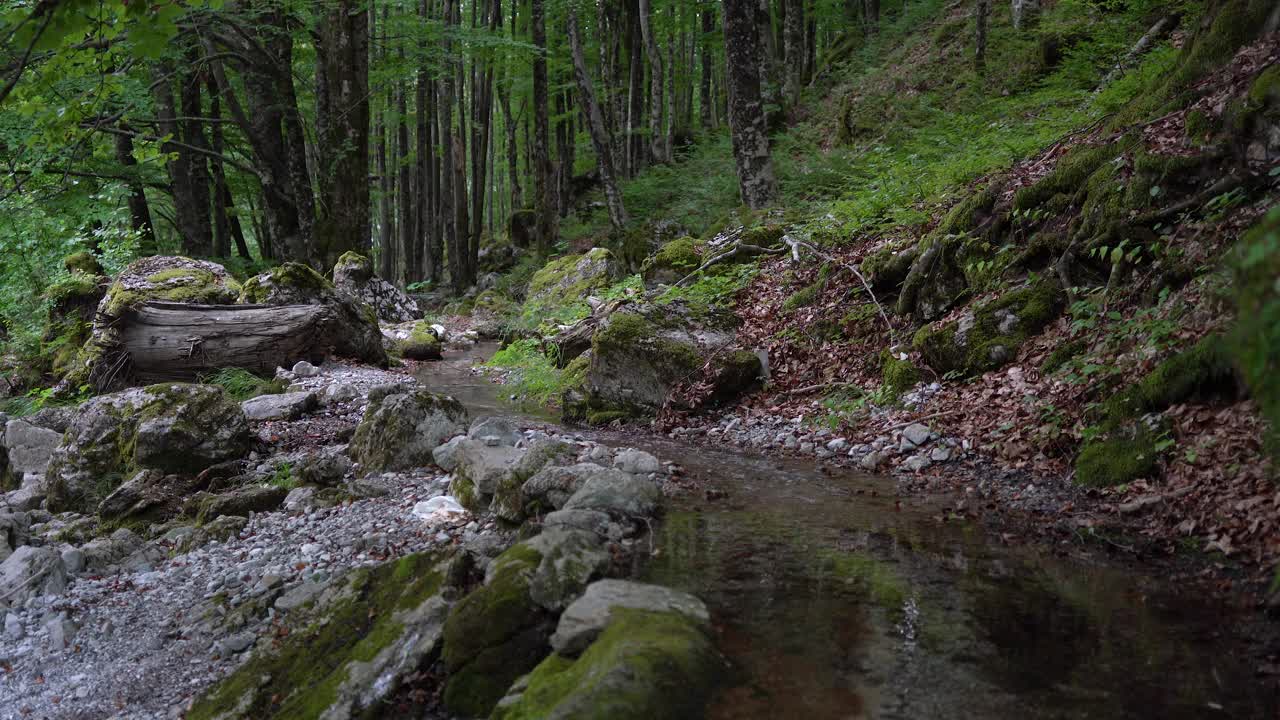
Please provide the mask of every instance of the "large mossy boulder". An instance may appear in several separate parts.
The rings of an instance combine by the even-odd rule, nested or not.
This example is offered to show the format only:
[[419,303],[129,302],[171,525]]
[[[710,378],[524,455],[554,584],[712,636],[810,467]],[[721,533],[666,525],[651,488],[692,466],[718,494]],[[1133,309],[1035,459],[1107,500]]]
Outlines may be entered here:
[[339,258],[333,269],[333,284],[337,289],[350,295],[372,307],[381,321],[389,323],[407,322],[422,317],[422,312],[415,300],[398,288],[375,274],[372,262],[368,257],[349,250]]
[[385,704],[439,647],[448,606],[440,591],[445,585],[447,558],[438,553],[418,553],[371,568],[354,570],[321,593],[310,608],[300,609],[298,619],[290,618],[290,634],[278,642],[261,642],[247,661],[197,700],[185,717],[189,720],[260,720],[270,718],[359,718],[385,715]]
[[[645,720],[701,717],[714,689],[725,675],[726,665],[709,637],[706,610],[700,601],[690,596],[680,602],[697,604],[700,612],[685,612],[662,599],[681,594],[650,586],[606,580],[595,583],[561,616],[560,625],[580,619],[575,607],[588,602],[598,604],[595,590],[607,586],[620,589],[615,602],[591,614],[593,634],[581,636],[590,646],[552,654],[510,689],[491,715],[496,720],[586,720],[594,717],[615,720]],[[627,588],[634,595],[644,595],[643,602],[627,602]]]
[[346,292],[340,290],[309,266],[290,262],[253,277],[246,281],[238,297],[239,304],[279,306],[284,305],[314,305],[323,307],[328,311],[321,324],[320,332],[327,340],[333,353],[384,367],[388,361],[376,312],[369,304]]
[[606,248],[594,248],[584,254],[566,256],[553,260],[536,272],[530,281],[526,296],[526,308],[549,308],[560,307],[584,300],[589,296],[608,287],[615,272],[613,254]]
[[60,446],[53,453],[46,471],[49,509],[56,511],[94,512],[100,502],[140,470],[156,470],[163,474],[194,475],[216,464],[243,457],[250,449],[251,435],[249,425],[238,403],[226,397],[217,386],[171,383],[137,388],[95,398],[84,404],[68,428]]
[[485,583],[458,602],[445,623],[443,653],[444,666],[449,675],[444,694],[444,705],[450,713],[466,717],[486,717],[516,679],[532,670],[549,651],[548,639],[553,629],[554,618],[534,601],[530,587],[543,556],[526,542],[514,546],[492,561],[486,573]]
[[960,319],[937,328],[925,325],[915,336],[914,345],[932,368],[940,374],[956,371],[969,375],[977,375],[1000,367],[1014,359],[1020,346],[1028,339],[1039,333],[1060,315],[1065,305],[1065,293],[1051,281],[1041,280],[1033,284],[1012,291],[965,314]]
[[410,386],[389,386],[370,391],[368,405],[348,447],[352,459],[361,464],[365,472],[395,471],[428,466],[434,463],[432,452],[452,437],[466,430],[468,418],[466,409],[454,398],[436,394]]
[[526,507],[522,486],[545,468],[571,456],[570,446],[555,440],[543,439],[535,441],[527,449],[502,445],[490,446],[483,439],[469,439],[458,442],[452,453],[453,465],[450,492],[464,506],[476,514],[490,508],[501,520],[512,523],[522,522],[531,508]]
[[[225,268],[216,263],[175,256],[153,256],[134,261],[118,274],[96,306],[96,312],[81,321],[92,321],[92,332],[73,362],[67,363],[67,374],[63,384],[71,392],[88,383],[101,390],[118,378],[117,362],[101,362],[113,359],[122,342],[122,331],[131,311],[150,301],[157,301],[214,305],[228,305],[234,303],[241,289]],[[72,269],[72,280],[56,292],[76,296],[75,305],[92,291],[88,275],[82,270],[89,265],[81,259],[73,262],[69,258],[68,267]]]
[[565,404],[566,420],[584,416],[588,422],[605,422],[615,418],[653,414],[669,402],[681,407],[688,407],[673,394],[677,388],[703,380],[709,384],[709,399],[717,402],[732,399],[756,382],[761,372],[760,360],[753,352],[727,350],[733,335],[715,325],[706,329],[673,306],[650,305],[619,309],[601,322],[593,335],[589,363],[584,379],[582,400]]

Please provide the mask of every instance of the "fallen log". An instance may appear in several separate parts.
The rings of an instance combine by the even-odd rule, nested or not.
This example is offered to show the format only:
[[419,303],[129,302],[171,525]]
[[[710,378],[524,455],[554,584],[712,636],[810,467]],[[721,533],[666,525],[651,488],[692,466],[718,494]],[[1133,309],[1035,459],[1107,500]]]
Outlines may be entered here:
[[299,360],[322,361],[335,341],[325,330],[330,324],[331,308],[323,305],[206,305],[152,301],[143,304],[125,314],[120,325],[120,343],[112,352],[119,356],[107,364],[118,367],[122,375],[139,382],[156,382],[195,379],[204,374],[223,368],[239,368],[260,373],[272,373],[277,366],[290,366]]

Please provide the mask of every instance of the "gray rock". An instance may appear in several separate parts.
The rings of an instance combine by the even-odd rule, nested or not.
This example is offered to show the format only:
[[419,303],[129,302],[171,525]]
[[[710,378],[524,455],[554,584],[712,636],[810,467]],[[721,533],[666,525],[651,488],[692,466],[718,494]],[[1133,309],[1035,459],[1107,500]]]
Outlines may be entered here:
[[349,402],[358,398],[360,394],[357,388],[353,385],[345,383],[335,383],[325,388],[323,395],[323,401],[327,405]]
[[293,367],[291,372],[297,377],[305,378],[306,377],[312,377],[319,374],[320,370],[307,361],[303,360],[296,363]]
[[584,651],[608,624],[615,608],[679,613],[705,628],[709,627],[710,619],[705,603],[693,595],[659,586],[620,580],[605,579],[592,583],[583,595],[568,606],[560,617],[557,627],[551,638],[551,646],[559,654],[572,657]]
[[826,444],[826,449],[833,453],[838,454],[846,452],[850,447],[850,443],[843,438],[837,438],[830,441]]
[[46,595],[59,595],[66,591],[68,580],[59,552],[51,548],[26,545],[16,549],[0,566],[0,607],[21,607],[31,598]]
[[14,550],[29,543],[31,519],[27,511],[0,513],[0,563],[10,556]]
[[46,625],[50,647],[55,651],[64,649],[70,645],[79,629],[76,625],[64,616],[61,615],[50,620]]
[[469,482],[481,496],[491,496],[495,493],[505,476],[509,474],[516,462],[523,456],[524,452],[509,446],[490,447],[479,441],[470,439],[458,445],[455,456],[457,463],[454,472],[455,481]]
[[550,508],[560,509],[590,478],[609,471],[605,468],[591,463],[580,463],[569,466],[551,466],[545,467],[526,481],[521,488],[521,493],[526,506],[539,508],[543,510]]
[[28,473],[45,473],[52,454],[62,441],[63,433],[33,425],[23,419],[8,420],[5,426],[4,443],[8,456],[10,471],[18,476]]
[[582,593],[590,581],[604,575],[610,566],[611,557],[600,536],[593,532],[555,528],[549,528],[526,543],[541,554],[542,558],[530,581],[529,590],[531,598],[540,606],[552,612],[559,612]]
[[649,517],[656,514],[661,502],[661,492],[656,484],[646,479],[613,470],[606,470],[588,478],[580,489],[567,500],[562,509],[591,509],[604,511],[612,514],[636,517]]
[[[243,457],[249,452],[250,428],[238,403],[226,399],[221,388],[209,385],[167,383],[101,396],[85,402],[50,461],[47,473],[49,508],[56,513],[65,510],[91,512],[117,485],[140,469],[155,469],[167,474],[192,476],[216,464]],[[120,452],[131,447],[133,452]]]
[[366,472],[380,472],[425,467],[433,462],[432,452],[447,440],[465,429],[467,411],[456,399],[420,390],[411,390],[406,392],[393,392],[380,397],[371,390],[369,404],[361,421],[357,427],[349,447],[352,458],[361,464]]
[[915,447],[918,447],[928,443],[931,437],[931,432],[927,426],[919,423],[913,423],[902,430],[902,436]]
[[483,441],[490,437],[497,438],[496,445],[513,446],[521,439],[521,435],[507,420],[497,417],[482,417],[472,423],[466,437],[470,439]]
[[232,635],[220,641],[218,645],[221,655],[225,657],[243,652],[253,645],[256,638],[253,632],[240,632]]
[[29,511],[39,509],[47,497],[41,475],[28,475],[27,478],[35,478],[34,481],[25,481],[22,487],[5,495],[4,501],[12,510],[21,511]]
[[290,393],[263,395],[242,402],[241,407],[247,419],[254,421],[293,420],[313,411],[319,405],[317,395],[313,392],[288,392]]
[[12,613],[5,613],[4,630],[5,637],[9,640],[16,643],[25,637],[25,630],[23,625],[18,616]]
[[279,596],[273,603],[274,608],[283,612],[288,612],[298,609],[318,597],[325,587],[323,583],[309,582],[303,582]]
[[97,509],[98,515],[105,520],[138,519],[150,522],[160,522],[168,519],[180,512],[182,504],[199,485],[192,476],[167,475],[159,470],[142,470],[134,475],[131,479],[118,487],[102,500]]
[[107,537],[94,539],[81,547],[85,561],[85,571],[94,574],[104,574],[109,568],[118,564],[140,549],[143,544],[142,539],[126,528],[120,528]]
[[882,452],[874,451],[865,455],[859,462],[861,468],[868,471],[876,471],[884,462],[887,458]]
[[932,463],[929,457],[923,453],[908,457],[902,464],[902,468],[912,472],[918,472],[929,467]]
[[332,447],[323,449],[308,455],[293,468],[293,476],[301,483],[326,487],[340,484],[353,469],[353,464],[350,458],[340,448]]
[[433,450],[432,455],[436,465],[446,472],[452,472],[457,466],[457,450],[462,443],[468,440],[468,436],[460,435],[451,439]]
[[930,453],[929,457],[933,462],[942,463],[950,460],[952,452],[950,448],[942,447],[935,447]]
[[543,527],[548,530],[555,528],[567,530],[576,530],[593,532],[600,537],[612,540],[622,539],[624,532],[622,526],[612,521],[611,517],[605,512],[594,510],[570,509],[572,510],[559,510],[547,514],[543,519]]
[[77,548],[70,548],[65,550],[61,554],[61,558],[67,573],[72,576],[77,575],[84,571],[86,564],[86,557],[84,552]]
[[640,450],[627,450],[618,453],[613,462],[615,468],[629,474],[644,475],[661,472],[662,468],[658,459],[651,454]]

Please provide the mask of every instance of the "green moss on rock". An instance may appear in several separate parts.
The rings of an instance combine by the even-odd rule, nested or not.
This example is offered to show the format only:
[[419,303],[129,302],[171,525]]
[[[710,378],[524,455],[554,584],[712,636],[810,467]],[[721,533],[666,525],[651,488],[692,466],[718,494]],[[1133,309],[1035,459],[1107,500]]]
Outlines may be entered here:
[[445,687],[444,704],[450,712],[468,717],[481,717],[488,714],[514,680],[532,669],[546,653],[550,629],[547,617],[531,598],[529,590],[530,581],[541,560],[541,554],[527,544],[521,543],[510,548],[493,561],[487,582],[460,601],[450,613],[444,629],[443,659],[449,678]]
[[891,352],[886,350],[882,355],[882,381],[885,391],[895,400],[920,382],[922,376],[920,370],[909,360],[901,360]]
[[995,369],[1012,360],[1020,346],[1028,339],[1041,331],[1060,314],[1065,303],[1065,294],[1051,281],[1041,280],[1033,284],[1010,292],[996,300],[976,308],[972,314],[938,328],[924,326],[916,334],[913,344],[932,368],[941,373],[960,371],[971,376]]
[[1154,474],[1157,468],[1158,455],[1152,432],[1139,422],[1130,433],[1115,436],[1086,443],[1075,461],[1075,483],[1091,487],[1109,487],[1127,483]]
[[396,614],[419,606],[437,594],[444,578],[442,557],[434,553],[419,553],[377,566],[371,570],[361,569],[349,575],[344,588],[326,607],[318,608],[307,624],[297,628],[276,647],[259,646],[250,659],[196,701],[186,716],[190,720],[242,720],[273,718],[319,718],[334,705],[355,663],[369,662],[402,635],[403,627]]
[[1272,466],[1280,469],[1280,283],[1275,282],[1280,275],[1280,208],[1273,208],[1262,221],[1242,237],[1232,259],[1237,321],[1227,337],[1226,346],[1269,426],[1266,435],[1267,445],[1275,461]]
[[1059,194],[1074,195],[1101,166],[1122,154],[1122,149],[1115,144],[1107,144],[1099,146],[1081,146],[1059,160],[1054,169],[1047,175],[1034,184],[1020,189],[1015,195],[1014,204],[1015,208],[1021,210],[1034,209]]
[[301,263],[288,262],[265,273],[255,276],[244,283],[238,301],[242,304],[268,304],[273,302],[273,297],[282,293],[293,294],[318,294],[335,289],[333,284],[309,266]]
[[686,236],[667,243],[656,253],[645,260],[641,266],[641,273],[645,282],[650,284],[663,283],[668,284],[676,282],[695,270],[702,264],[701,243],[694,238]]
[[73,274],[80,273],[90,276],[100,276],[104,274],[104,270],[95,256],[91,253],[87,251],[80,251],[71,254],[65,257],[63,263],[64,267],[68,272]]
[[493,720],[531,720],[547,718],[609,718],[613,720],[641,720],[701,717],[707,702],[725,668],[709,639],[697,625],[680,614],[613,608],[609,625],[577,660],[552,654],[529,675],[522,691],[505,699],[493,712]]
[[431,324],[424,320],[415,323],[408,337],[398,343],[398,350],[403,358],[420,361],[429,360],[438,360],[442,358],[442,344],[431,328]]

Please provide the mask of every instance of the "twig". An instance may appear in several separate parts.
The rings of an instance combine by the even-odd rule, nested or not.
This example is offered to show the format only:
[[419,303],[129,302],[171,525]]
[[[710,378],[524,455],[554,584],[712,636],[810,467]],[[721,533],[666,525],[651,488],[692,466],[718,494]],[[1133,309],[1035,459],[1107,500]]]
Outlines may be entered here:
[[853,273],[863,285],[889,331],[890,339],[896,343],[896,332],[883,307],[876,297],[869,283],[860,271],[855,267],[839,260],[823,252],[816,247],[809,243],[784,235],[782,239],[791,249],[793,259],[798,262],[800,258],[798,247],[805,247],[819,257],[843,267]]
[[827,382],[794,389],[778,393],[778,397],[788,397],[794,395],[800,395],[824,389],[832,389],[848,387],[857,385],[857,383],[847,382],[839,382],[833,383]]
[[3,595],[0,595],[0,602],[6,601],[7,599],[34,582],[40,579],[51,570],[59,561],[56,560],[49,563],[39,572],[31,576]]

